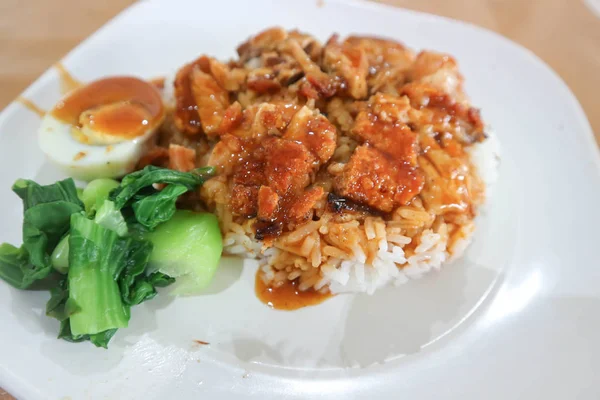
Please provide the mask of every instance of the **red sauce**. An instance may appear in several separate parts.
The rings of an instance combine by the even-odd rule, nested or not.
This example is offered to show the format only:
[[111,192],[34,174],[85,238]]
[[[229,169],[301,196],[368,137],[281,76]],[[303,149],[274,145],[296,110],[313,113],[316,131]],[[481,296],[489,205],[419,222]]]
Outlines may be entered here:
[[260,271],[256,273],[255,286],[255,292],[260,301],[272,308],[280,310],[285,310],[289,311],[298,309],[303,307],[317,305],[334,296],[329,293],[321,293],[313,290],[301,291],[297,290],[298,281],[289,281],[277,288],[272,287],[265,285]]
[[80,125],[82,114],[87,123],[94,126],[94,129],[107,134],[131,139],[142,134],[149,128],[161,121],[164,113],[163,104],[160,94],[154,86],[142,80],[132,77],[109,77],[91,83],[72,92],[57,104],[51,112],[54,117],[74,126]]

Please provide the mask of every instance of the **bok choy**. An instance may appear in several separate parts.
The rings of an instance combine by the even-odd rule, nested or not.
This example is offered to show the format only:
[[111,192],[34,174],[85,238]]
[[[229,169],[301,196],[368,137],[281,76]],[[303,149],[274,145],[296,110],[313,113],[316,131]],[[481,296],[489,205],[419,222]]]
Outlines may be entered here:
[[75,342],[89,340],[97,346],[105,347],[117,330],[128,326],[132,307],[157,296],[157,288],[170,285],[179,277],[185,281],[185,293],[206,286],[211,279],[221,254],[221,239],[217,221],[212,215],[176,210],[177,199],[184,193],[194,190],[215,173],[212,168],[198,169],[187,173],[154,167],[148,167],[124,177],[121,183],[106,179],[91,182],[80,194],[70,178],[45,187],[28,180],[17,180],[12,190],[22,199],[24,211],[23,244],[19,249],[7,243],[0,245],[0,278],[18,289],[33,288],[38,282],[50,290],[51,297],[46,306],[46,314],[60,321],[59,338]]

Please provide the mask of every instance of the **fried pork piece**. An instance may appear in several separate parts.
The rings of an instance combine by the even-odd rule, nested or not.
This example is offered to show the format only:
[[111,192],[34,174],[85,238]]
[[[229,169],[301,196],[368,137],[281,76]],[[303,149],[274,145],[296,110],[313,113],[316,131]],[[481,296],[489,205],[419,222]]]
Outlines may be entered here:
[[274,50],[277,45],[288,37],[287,31],[280,27],[274,27],[265,30],[257,34],[239,46],[238,46],[237,51],[241,63],[245,64],[265,51]]
[[340,43],[336,34],[327,43],[324,50],[323,64],[326,70],[333,74],[337,74],[345,80],[347,86],[347,90],[350,96],[356,99],[362,99],[368,96],[367,77],[369,70],[369,65],[366,53],[363,49],[358,46],[354,46],[347,41]]
[[304,79],[306,80],[305,85],[311,85],[318,93],[324,97],[331,97],[336,93],[337,89],[336,81],[326,73],[321,70],[320,66],[313,61],[296,40],[291,39],[287,39],[280,47],[283,52],[289,54],[297,61],[305,75]]
[[315,110],[293,104],[279,103],[260,103],[244,110],[239,126],[229,132],[221,135],[221,140],[217,142],[208,160],[208,165],[215,165],[221,173],[231,174],[236,165],[249,154],[249,150],[268,137],[282,137],[291,141],[303,144],[311,151],[319,165],[327,162],[335,152],[337,132],[335,128],[324,115]]
[[371,68],[381,70],[379,71],[373,71],[372,75],[385,69],[396,68],[406,71],[411,66],[415,59],[413,52],[402,44],[394,40],[374,37],[362,36],[349,36],[345,42],[355,47],[363,50],[367,55],[369,64]]
[[236,101],[227,108],[224,113],[221,122],[219,126],[219,134],[223,134],[229,132],[237,127],[242,122],[243,118],[243,112],[242,107],[240,103]]
[[321,70],[319,65],[322,49],[321,44],[311,36],[297,31],[287,32],[281,28],[272,28],[259,33],[237,48],[240,59],[240,63],[250,70],[247,83],[247,87],[258,95],[275,93],[297,83],[292,89],[296,90],[302,86],[304,95],[310,98],[311,88],[317,98],[320,92],[330,96],[336,91],[328,76]]
[[[301,128],[311,126],[318,125],[318,120],[312,123],[313,113],[309,110],[310,118],[307,122],[300,117],[294,117],[299,107],[293,104],[261,103],[243,110],[238,126],[221,135],[220,141],[216,143],[208,160],[208,165],[215,165],[219,172],[228,175],[232,174],[235,168],[242,160],[247,158],[258,144],[262,138],[270,136],[282,136],[288,125],[292,126],[289,134],[291,139],[301,141],[299,137],[303,132]],[[324,131],[323,141],[328,141]],[[319,141],[315,137],[315,145],[319,145]],[[333,135],[333,147],[335,147],[335,137]],[[293,118],[297,121],[289,125]],[[325,118],[319,114],[316,118]],[[333,134],[335,135],[335,128],[333,128]]]
[[216,80],[209,74],[204,72],[196,65],[191,72],[191,87],[203,131],[208,136],[214,136],[219,132],[219,128],[227,109],[230,105],[228,92],[218,84]]
[[241,64],[251,70],[248,76],[247,87],[258,95],[278,93],[282,90],[290,90],[294,95],[299,94],[304,97],[314,99],[332,97],[336,92],[341,82],[337,76],[325,73],[321,68],[322,46],[316,39],[309,35],[296,31],[287,32],[280,28],[271,28],[251,38],[237,49]]
[[363,99],[377,92],[396,94],[397,88],[407,81],[408,72],[415,59],[413,52],[406,48],[402,44],[388,39],[360,36],[351,36],[340,43],[336,34],[327,43],[324,52],[323,65],[325,69],[341,76],[346,82],[349,95],[356,99]]
[[[218,144],[225,143],[214,150],[210,160],[219,165],[218,159],[225,160],[233,159],[236,165],[229,169],[233,171],[233,185],[256,186],[256,191],[261,186],[268,186],[281,197],[298,193],[312,182],[312,175],[319,166],[320,162],[316,155],[306,146],[302,142],[273,137],[265,138],[258,144],[240,139],[226,134]],[[255,214],[255,212],[250,213],[238,211],[237,213],[243,215]],[[240,203],[253,201],[253,199],[240,199]]]
[[314,156],[307,147],[300,143],[288,140],[276,138],[268,138],[262,142],[262,146],[264,153],[264,174],[269,186],[275,190],[279,195],[284,196],[289,193],[296,193],[310,184],[311,180],[311,175],[318,165]]
[[409,126],[412,108],[408,98],[378,93],[371,97],[356,117],[351,133],[360,141],[367,144],[356,148],[349,161],[344,167],[341,175],[335,179],[334,188],[338,194],[359,203],[364,204],[384,212],[389,212],[398,206],[407,204],[422,189],[423,181],[421,174],[416,171],[418,150],[418,136]]
[[294,200],[289,211],[288,210],[288,215],[295,221],[301,222],[306,220],[311,217],[311,211],[315,205],[323,196],[325,192],[323,188],[318,186],[316,186],[305,190],[298,196]]
[[299,108],[296,104],[276,103],[262,103],[256,106],[252,106],[245,111],[244,118],[244,125],[232,133],[241,137],[258,139],[264,136],[281,136]]
[[[214,165],[219,173],[218,181],[227,184],[223,191],[236,221],[253,217],[257,240],[272,239],[317,215],[321,217],[324,196],[335,200],[332,204],[346,212],[338,218],[346,218],[351,209],[365,214],[382,216],[414,201],[448,221],[460,221],[472,216],[483,192],[464,148],[485,139],[484,126],[478,111],[470,106],[464,94],[456,61],[448,55],[425,51],[416,54],[398,42],[374,37],[352,36],[342,39],[334,34],[323,47],[313,36],[276,27],[259,33],[238,47],[239,59],[226,63],[204,56],[185,66],[178,72],[175,84],[176,109],[173,118],[174,124],[187,140],[173,142],[185,147],[169,149],[167,158],[162,150],[152,155],[156,161],[184,170],[190,167],[191,154],[184,148],[196,149],[200,165]],[[200,140],[213,151],[193,145]]]
[[421,131],[437,132],[442,139],[446,133],[453,139],[457,139],[461,144],[466,145],[483,141],[485,137],[484,126],[478,110],[463,103],[456,102],[449,94],[428,84],[414,82],[406,85],[401,90],[401,94],[407,96],[413,108],[419,111],[412,113],[411,124]]
[[189,135],[195,135],[203,132],[209,135],[213,135],[219,132],[221,123],[227,124],[232,117],[226,113],[230,105],[228,91],[239,90],[241,85],[246,79],[246,72],[239,68],[232,68],[212,58],[206,56],[202,56],[196,60],[182,67],[177,73],[174,83],[176,107],[174,114],[174,121],[177,128],[182,132]]
[[220,137],[220,141],[216,143],[206,164],[209,165],[214,166],[219,174],[231,175],[242,160],[246,158],[250,155],[249,149],[245,144],[244,140],[230,134],[225,134]]
[[[233,184],[231,200],[232,212],[236,215],[247,217],[259,216],[262,222],[275,223],[280,226],[277,231],[281,230],[283,223],[292,223],[304,220],[308,211],[317,200],[312,196],[306,196],[304,192],[311,182],[314,174],[319,164],[316,158],[307,147],[300,143],[280,138],[272,137],[264,140],[254,148],[251,154],[242,161],[233,174]],[[263,226],[263,230],[269,230],[268,226]]]
[[276,102],[268,103],[261,103],[252,105],[242,111],[240,104],[236,102],[225,111],[225,116],[220,125],[219,132],[220,135],[230,134],[241,139],[259,139],[265,136],[281,136],[299,108],[296,104],[290,103],[280,103]]
[[336,130],[329,120],[318,112],[311,110],[306,107],[302,107],[294,116],[287,128],[284,138],[302,143],[318,158],[321,163],[327,162],[332,156],[336,147]]
[[443,215],[449,213],[463,213],[468,211],[468,207],[472,203],[470,185],[468,178],[470,174],[469,167],[459,159],[450,157],[444,150],[433,149],[419,159],[419,163],[427,177],[424,187],[421,193],[421,197],[429,209],[433,211],[436,215]]
[[464,79],[458,70],[458,66],[455,59],[449,55],[428,51],[421,51],[418,55],[413,66],[412,65],[410,76],[411,80],[430,85],[454,97],[457,101],[461,102],[465,100],[465,96],[462,87]]
[[414,166],[416,162],[418,143],[418,137],[407,124],[410,120],[409,113],[411,107],[407,98],[378,94],[371,98],[366,108],[358,114],[351,132],[362,140],[367,142],[376,148],[392,156],[399,162],[406,162]]
[[422,189],[422,177],[411,165],[394,160],[391,156],[369,145],[363,145],[356,149],[340,176],[335,178],[334,187],[338,194],[359,203],[364,204],[384,212],[391,212],[395,207],[406,204]]
[[320,166],[328,162],[335,150],[336,142],[336,129],[322,114],[306,107],[299,108],[280,104],[263,103],[252,112],[244,111],[244,120],[238,128],[230,133],[222,135],[220,141],[216,144],[207,163],[217,166],[220,172],[232,177],[231,206],[234,215],[248,218],[258,216],[257,235],[263,237],[280,234],[284,227],[302,222],[310,218],[314,205],[325,194],[322,187],[310,187]]
[[237,50],[241,63],[245,63],[256,57],[260,56],[263,53],[276,50],[278,46],[288,38],[297,42],[307,53],[312,60],[317,62],[321,55],[322,45],[311,35],[294,30],[288,32],[280,27],[272,27],[260,32],[239,46]]
[[169,163],[169,168],[175,170],[183,172],[188,172],[192,170],[196,167],[196,151],[192,149],[182,146],[174,144],[170,144],[168,151]]
[[[304,104],[297,94],[304,87],[305,97],[325,95],[332,95],[335,91],[328,75],[321,70],[319,64],[322,48],[314,38],[296,31],[287,32],[280,28],[273,28],[260,33],[238,48],[241,60],[227,64],[221,63],[214,59],[204,56],[180,69],[175,80],[175,90],[176,108],[174,117],[177,128],[189,135],[203,133],[212,138],[225,133],[232,133],[239,137],[246,137],[264,133],[272,128],[280,130],[286,125],[297,109],[288,107]],[[262,130],[248,127],[255,122],[264,125]],[[280,121],[266,121],[266,118],[276,118],[276,113],[281,115]],[[267,101],[270,105],[256,106]]]
[[279,195],[271,188],[268,186],[261,186],[258,191],[257,208],[258,206],[258,218],[262,220],[272,220],[276,218],[276,214],[278,210]]

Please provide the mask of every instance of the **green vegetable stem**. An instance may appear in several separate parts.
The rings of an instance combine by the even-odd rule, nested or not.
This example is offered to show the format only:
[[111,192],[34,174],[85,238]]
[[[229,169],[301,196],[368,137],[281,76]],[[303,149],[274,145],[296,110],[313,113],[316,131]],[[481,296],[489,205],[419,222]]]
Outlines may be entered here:
[[118,329],[127,327],[132,307],[156,296],[158,287],[165,287],[178,280],[177,293],[186,294],[195,292],[209,284],[218,264],[222,248],[220,232],[216,218],[212,215],[175,210],[177,199],[184,193],[195,189],[214,174],[214,168],[202,168],[186,173],[148,166],[123,178],[121,183],[108,179],[93,180],[84,190],[78,192],[72,179],[66,179],[44,187],[30,180],[17,180],[12,189],[22,199],[24,212],[23,231],[23,245],[19,248],[6,243],[0,245],[0,278],[17,289],[29,289],[34,282],[47,278],[52,272],[56,277],[45,281],[51,282],[50,298],[46,306],[46,314],[60,321],[59,338],[74,342],[88,340],[97,346],[105,347]]
[[210,283],[216,271],[222,252],[222,240],[217,219],[214,215],[205,213],[196,213],[179,209],[170,220],[158,226],[155,231],[146,233],[145,237],[153,243],[154,249],[150,257],[150,266],[153,270],[157,270],[177,279],[174,289],[172,294],[185,295],[198,293]]

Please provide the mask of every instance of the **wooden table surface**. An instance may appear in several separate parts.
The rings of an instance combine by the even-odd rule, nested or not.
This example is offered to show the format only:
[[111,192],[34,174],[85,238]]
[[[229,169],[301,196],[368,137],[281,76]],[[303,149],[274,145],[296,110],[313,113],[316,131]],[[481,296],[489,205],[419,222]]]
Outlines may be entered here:
[[[459,19],[496,31],[533,51],[554,69],[567,83],[576,95],[583,106],[595,132],[597,140],[600,141],[600,9],[594,13],[588,5],[597,0],[392,0],[378,0],[384,3]],[[79,0],[31,0],[26,2],[17,0],[0,0],[0,94],[0,109],[2,109],[44,71],[81,41],[134,1],[128,0],[85,1]],[[0,388],[0,400],[13,399]]]

